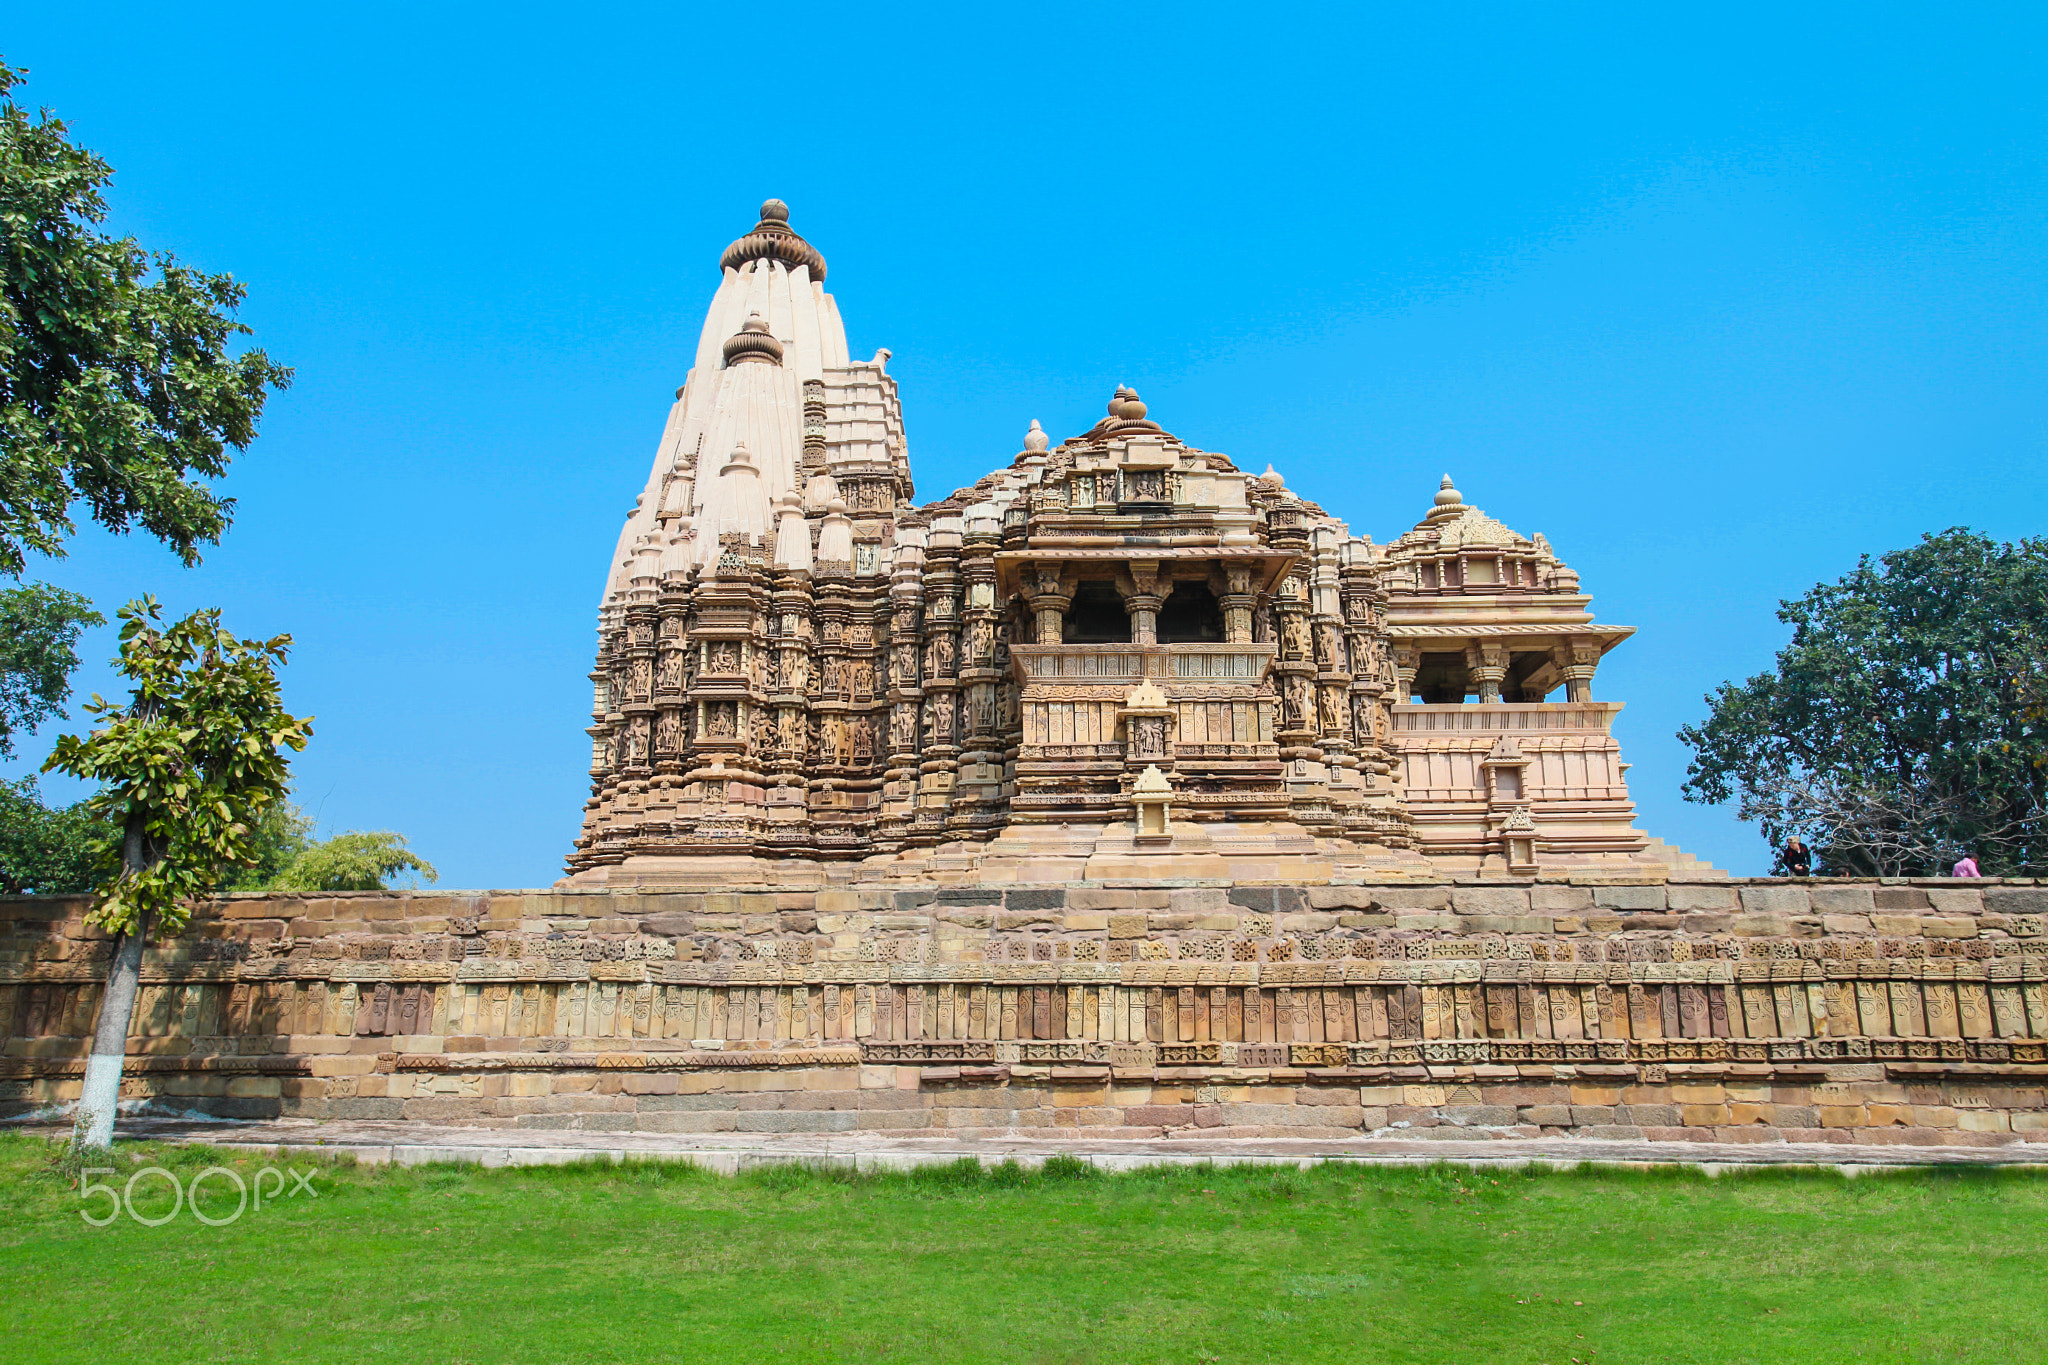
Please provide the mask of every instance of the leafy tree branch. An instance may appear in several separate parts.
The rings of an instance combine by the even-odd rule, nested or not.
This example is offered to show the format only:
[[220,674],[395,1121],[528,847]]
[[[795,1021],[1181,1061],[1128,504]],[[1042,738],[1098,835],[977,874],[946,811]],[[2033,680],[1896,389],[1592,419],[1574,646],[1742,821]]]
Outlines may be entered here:
[[188,566],[199,562],[198,546],[217,543],[232,517],[234,503],[207,487],[253,439],[269,391],[287,388],[292,374],[257,348],[233,354],[230,345],[249,330],[233,319],[246,291],[231,275],[200,272],[101,229],[112,170],[99,156],[70,142],[68,126],[46,109],[33,115],[12,96],[26,72],[0,63],[0,454],[0,574],[19,575],[29,550],[56,557],[75,528],[70,509],[82,502],[93,520],[119,534],[137,525],[172,548]]

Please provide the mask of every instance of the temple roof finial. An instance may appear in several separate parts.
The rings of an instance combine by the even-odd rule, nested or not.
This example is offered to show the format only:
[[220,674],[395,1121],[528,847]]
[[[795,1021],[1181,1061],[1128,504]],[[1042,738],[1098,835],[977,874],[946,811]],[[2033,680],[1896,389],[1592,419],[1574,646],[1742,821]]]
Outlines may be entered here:
[[776,260],[793,270],[796,266],[806,266],[813,281],[822,282],[826,275],[825,260],[819,252],[788,226],[789,207],[778,199],[769,199],[761,205],[759,220],[752,231],[727,247],[720,260],[721,269],[737,269],[756,260]]
[[1434,499],[1436,506],[1440,508],[1455,507],[1462,505],[1463,501],[1461,494],[1455,487],[1451,476],[1447,473],[1442,476],[1439,490]]
[[1042,428],[1038,419],[1032,419],[1027,433],[1024,439],[1024,450],[1031,453],[1044,453],[1049,445],[1049,438]]

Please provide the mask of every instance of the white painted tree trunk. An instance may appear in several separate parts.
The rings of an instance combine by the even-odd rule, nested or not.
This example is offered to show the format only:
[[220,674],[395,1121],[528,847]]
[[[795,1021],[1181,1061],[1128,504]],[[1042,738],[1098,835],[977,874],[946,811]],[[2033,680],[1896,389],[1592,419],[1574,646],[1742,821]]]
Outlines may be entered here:
[[[147,913],[140,916],[134,930],[119,937],[115,944],[74,1124],[73,1144],[76,1148],[102,1150],[111,1147],[128,1035],[139,985],[139,970],[149,926]],[[131,818],[124,839],[124,871],[140,871],[145,865],[146,851],[140,818]]]

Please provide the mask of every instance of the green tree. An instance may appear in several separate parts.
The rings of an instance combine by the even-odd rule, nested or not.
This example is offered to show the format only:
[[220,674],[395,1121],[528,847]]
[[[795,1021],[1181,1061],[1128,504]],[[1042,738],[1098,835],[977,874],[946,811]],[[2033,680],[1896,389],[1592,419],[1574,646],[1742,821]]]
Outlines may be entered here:
[[1774,847],[1796,832],[1829,872],[1866,875],[1935,875],[1966,851],[1975,853],[1988,876],[2048,871],[2048,765],[2044,765],[2040,700],[2048,695],[2048,539],[2001,544],[1960,527],[1872,560],[1866,555],[1849,575],[1781,605],[1779,617],[1794,629],[1773,670],[1709,694],[1707,720],[1678,734],[1695,751],[1683,792],[1687,799],[1714,804],[1738,797],[1740,818],[1758,823]]
[[233,502],[206,486],[225,473],[230,455],[252,442],[268,392],[288,386],[292,374],[257,349],[230,354],[231,343],[249,330],[232,319],[246,292],[229,274],[205,274],[101,229],[112,171],[102,159],[69,141],[67,126],[45,109],[33,116],[12,97],[25,72],[0,63],[0,574],[20,575],[27,550],[61,557],[74,502],[84,502],[92,518],[116,533],[138,525],[194,565],[200,544],[216,544],[232,518]]
[[250,842],[246,862],[230,869],[218,889],[229,891],[258,891],[271,889],[281,874],[313,844],[309,837],[314,823],[290,800],[279,800],[268,806],[257,820]]
[[349,831],[306,848],[271,885],[275,890],[297,892],[390,889],[393,878],[413,874],[428,882],[438,880],[436,870],[408,848],[405,836],[389,831],[362,832]]
[[62,808],[44,804],[34,775],[11,782],[0,781],[0,889],[11,895],[89,892],[114,840],[114,830],[92,810],[90,799]]
[[276,671],[286,658],[291,638],[239,639],[221,628],[219,610],[198,611],[164,628],[158,603],[147,598],[121,608],[119,671],[133,683],[132,703],[125,708],[95,696],[85,710],[106,722],[87,737],[61,736],[45,767],[103,784],[90,803],[92,811],[122,833],[103,866],[88,919],[116,936],[79,1108],[73,1146],[92,1150],[109,1147],[144,941],[153,932],[176,933],[189,918],[189,902],[218,885],[227,868],[250,861],[259,821],[288,791],[288,761],[282,749],[302,750],[310,735],[310,720],[283,711]]
[[106,621],[83,596],[39,583],[0,589],[0,757],[13,757],[15,735],[31,731],[50,717],[63,715],[62,705],[70,693],[70,676],[79,664],[76,645],[84,628],[103,625]]

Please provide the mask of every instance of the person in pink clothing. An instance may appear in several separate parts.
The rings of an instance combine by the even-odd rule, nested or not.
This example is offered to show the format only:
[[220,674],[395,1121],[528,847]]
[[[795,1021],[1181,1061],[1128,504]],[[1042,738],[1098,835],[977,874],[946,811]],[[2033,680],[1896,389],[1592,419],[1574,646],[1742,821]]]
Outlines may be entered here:
[[1972,854],[1965,853],[1963,857],[1956,863],[1952,871],[1951,876],[1962,878],[1975,878],[1983,876]]

